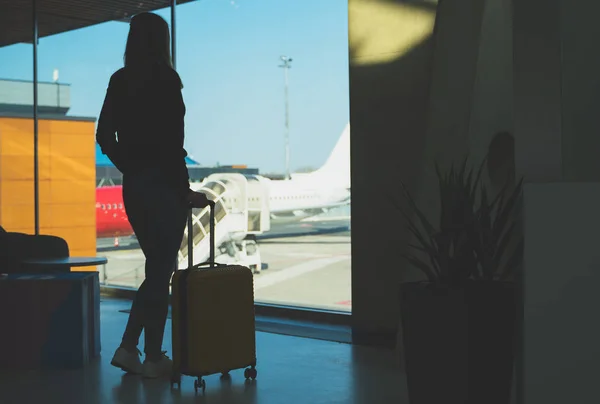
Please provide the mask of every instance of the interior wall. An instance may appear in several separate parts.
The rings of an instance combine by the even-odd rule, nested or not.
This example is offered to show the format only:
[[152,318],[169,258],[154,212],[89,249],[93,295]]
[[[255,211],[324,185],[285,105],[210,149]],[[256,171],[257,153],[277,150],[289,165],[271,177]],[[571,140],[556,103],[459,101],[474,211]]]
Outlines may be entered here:
[[[63,237],[69,245],[71,256],[96,256],[95,176],[95,126],[93,121],[54,120],[40,119],[38,128],[39,166],[39,185],[40,233]],[[0,224],[8,231],[34,234],[34,198],[33,123],[31,119],[13,118],[0,118]]]
[[[437,160],[444,167],[461,160],[467,155],[471,135],[470,130],[477,85],[477,69],[482,66],[478,58],[481,45],[481,34],[483,27],[483,17],[486,0],[444,0],[439,2],[435,31],[435,48],[427,126],[428,151],[430,160],[424,163],[429,176],[427,180],[421,184],[425,187],[432,187],[437,180],[433,168],[433,160]],[[432,199],[437,198],[436,194],[427,197]]]
[[515,154],[517,175],[525,176],[527,181],[536,182],[556,181],[563,178],[562,156],[561,115],[561,57],[559,11],[559,0],[513,0],[514,94],[514,119],[516,147]]
[[419,204],[435,224],[438,209],[437,180],[434,173],[434,160],[446,165],[463,157],[469,152],[478,160],[483,157],[495,131],[512,129],[511,69],[510,8],[506,1],[486,6],[485,0],[446,0],[438,4],[431,1],[373,0],[349,0],[350,102],[353,209],[352,221],[353,233],[352,267],[354,340],[359,343],[394,345],[399,319],[398,291],[401,281],[422,280],[423,276],[405,263],[399,255],[406,248],[410,238],[396,204],[402,204],[401,181],[405,182]]
[[598,114],[600,107],[600,52],[598,52],[598,38],[600,34],[600,28],[598,24],[598,15],[600,15],[600,3],[590,0],[573,2],[562,0],[560,6],[561,90],[561,129],[563,174],[566,181],[600,181],[600,120]]
[[395,206],[401,180],[408,181],[412,189],[420,181],[422,162],[426,157],[426,122],[433,54],[432,34],[435,16],[435,6],[421,2],[373,0],[349,0],[350,112],[352,176],[352,268],[353,338],[356,343],[367,343],[393,345],[398,319],[398,286],[406,267],[397,255],[407,236],[400,214]]
[[488,153],[491,140],[497,134],[504,132],[514,136],[513,99],[513,62],[512,25],[512,0],[486,0],[482,22],[478,53],[477,65],[471,112],[469,124],[469,146],[470,152],[479,157],[484,156]]
[[600,323],[598,319],[600,272],[600,256],[598,252],[600,219],[597,213],[600,202],[600,183],[556,183],[527,184],[524,195],[525,241],[525,280],[524,347],[523,401],[518,402],[529,404],[562,404],[567,403],[590,404],[600,402],[600,392],[597,387],[600,371],[598,364],[600,360]]
[[[597,53],[597,38],[600,32],[597,20],[600,4],[590,1],[571,2],[566,0],[522,0],[514,2],[515,90],[515,113],[517,169],[527,180],[525,199],[525,261],[524,350],[522,395],[524,403],[557,403],[568,402],[595,403],[600,400],[596,386],[599,375],[596,365],[600,357],[598,350],[597,304],[595,300],[598,271],[597,206],[600,200],[600,163],[597,155],[600,148],[598,110],[600,99],[600,57]],[[547,366],[550,358],[553,366]]]

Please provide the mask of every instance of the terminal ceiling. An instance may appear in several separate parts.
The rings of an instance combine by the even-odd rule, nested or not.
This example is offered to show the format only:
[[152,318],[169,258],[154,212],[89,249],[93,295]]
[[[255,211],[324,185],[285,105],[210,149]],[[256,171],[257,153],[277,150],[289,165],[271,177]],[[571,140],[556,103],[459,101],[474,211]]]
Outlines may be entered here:
[[[38,37],[41,38],[110,21],[127,21],[132,16],[138,13],[159,10],[170,6],[171,0],[54,0],[35,0],[36,4],[38,24]],[[33,0],[0,0],[0,47],[21,43],[32,43],[33,33]],[[187,3],[194,0],[178,0],[177,5]],[[0,64],[8,62],[0,60]]]

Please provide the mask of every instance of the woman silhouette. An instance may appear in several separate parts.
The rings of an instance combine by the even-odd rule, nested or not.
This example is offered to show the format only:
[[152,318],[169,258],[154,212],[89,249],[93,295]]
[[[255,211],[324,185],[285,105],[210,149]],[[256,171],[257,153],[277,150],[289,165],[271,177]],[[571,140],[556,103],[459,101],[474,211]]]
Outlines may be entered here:
[[[184,121],[185,107],[181,93],[182,81],[171,65],[169,28],[165,20],[153,13],[141,13],[131,18],[124,59],[124,67],[112,74],[98,122],[96,138],[102,150],[123,174],[123,196],[126,213],[145,256],[145,279],[136,294],[121,344],[115,353],[111,364],[128,372],[152,378],[170,374],[172,362],[161,349],[168,310],[169,284],[172,273],[176,266],[178,251],[183,237],[188,206],[203,207],[209,203],[205,195],[190,190],[184,150]],[[142,330],[145,331],[145,362],[141,363],[137,347]]]

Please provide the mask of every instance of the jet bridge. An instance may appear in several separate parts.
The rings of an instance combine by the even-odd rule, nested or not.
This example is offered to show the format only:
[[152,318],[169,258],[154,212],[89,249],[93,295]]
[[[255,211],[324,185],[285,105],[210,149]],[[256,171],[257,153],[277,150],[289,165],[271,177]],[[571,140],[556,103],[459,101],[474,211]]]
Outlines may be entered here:
[[[245,265],[251,268],[255,273],[259,273],[262,267],[262,263],[258,246],[256,236],[270,229],[270,219],[268,187],[262,178],[258,176],[233,173],[213,174],[207,177],[205,181],[193,187],[195,191],[205,193],[209,199],[215,202],[215,261],[220,263]],[[209,259],[209,242],[210,216],[208,207],[203,209],[192,209],[194,264],[202,263]],[[188,244],[187,226],[179,252],[179,269],[187,268]]]

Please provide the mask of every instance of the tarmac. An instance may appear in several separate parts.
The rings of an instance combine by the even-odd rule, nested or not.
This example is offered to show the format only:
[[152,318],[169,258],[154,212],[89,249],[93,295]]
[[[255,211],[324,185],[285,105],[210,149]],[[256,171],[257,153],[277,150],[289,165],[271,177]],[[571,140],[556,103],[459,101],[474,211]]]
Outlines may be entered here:
[[[255,275],[255,301],[259,302],[350,312],[351,308],[351,233],[349,229],[349,219],[335,218],[316,221],[302,222],[277,226],[258,240],[262,261],[267,264],[268,268]],[[99,268],[101,281],[106,278],[106,285],[138,288],[144,278],[144,256],[134,239],[125,239],[116,249],[112,244],[113,240],[98,240],[98,256],[108,257],[108,263],[105,268]]]

